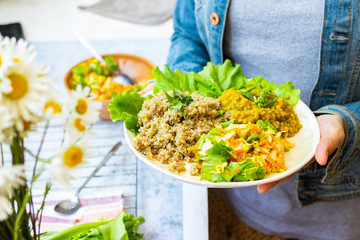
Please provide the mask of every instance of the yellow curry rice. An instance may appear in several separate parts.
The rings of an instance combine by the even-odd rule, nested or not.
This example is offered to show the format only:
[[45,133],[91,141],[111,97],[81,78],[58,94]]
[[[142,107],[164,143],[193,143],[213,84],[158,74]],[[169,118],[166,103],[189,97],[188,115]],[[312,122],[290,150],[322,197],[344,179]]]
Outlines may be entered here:
[[[251,123],[256,123],[256,121],[260,119],[264,121],[267,120],[278,130],[287,132],[289,137],[294,136],[302,127],[296,114],[294,111],[293,107],[288,104],[283,98],[279,97],[276,102],[272,107],[268,108],[261,108],[257,107],[256,103],[248,99],[241,94],[239,90],[229,89],[223,92],[219,99],[221,104],[222,109],[226,111],[229,114],[231,114],[230,119],[234,119],[236,123],[244,124]],[[259,89],[255,89],[251,91],[255,96],[259,96]]]
[[[170,104],[164,92],[160,92],[150,100],[145,101],[138,115],[138,120],[139,132],[134,140],[134,145],[137,150],[152,160],[156,160],[163,164],[168,164],[169,170],[177,173],[185,170],[184,166],[186,162],[195,162],[194,152],[192,148],[200,138],[202,134],[207,133],[218,123],[225,120],[219,117],[220,101],[217,99],[203,97],[196,92],[191,94],[193,100],[188,106],[184,107],[185,115],[185,120],[182,114],[173,108],[169,108]],[[167,93],[172,96],[172,90]],[[190,95],[188,94],[180,93],[183,95]]]

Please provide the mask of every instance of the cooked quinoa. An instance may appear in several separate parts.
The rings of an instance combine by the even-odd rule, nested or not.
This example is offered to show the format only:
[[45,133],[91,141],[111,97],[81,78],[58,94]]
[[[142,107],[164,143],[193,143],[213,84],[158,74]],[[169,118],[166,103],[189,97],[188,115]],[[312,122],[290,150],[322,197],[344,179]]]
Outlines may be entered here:
[[[156,160],[164,164],[168,164],[169,170],[177,173],[185,170],[185,163],[188,162],[190,163],[195,162],[194,152],[192,148],[200,138],[202,134],[207,133],[218,123],[225,120],[219,117],[220,102],[218,99],[206,98],[195,92],[191,94],[193,101],[184,108],[185,114],[185,119],[181,112],[177,112],[174,108],[169,108],[170,104],[164,92],[160,92],[151,99],[145,101],[138,115],[138,120],[139,132],[134,140],[134,145],[137,150],[152,160]],[[172,90],[167,93],[173,97]],[[178,92],[185,96],[190,94]]]
[[[256,103],[248,99],[238,92],[240,90],[228,89],[223,92],[219,99],[220,100],[222,109],[224,110],[229,114],[231,114],[230,119],[235,119],[235,123],[245,124],[250,123],[256,123],[256,121],[260,119],[264,121],[268,119],[273,126],[280,131],[286,131],[289,137],[294,136],[302,127],[296,114],[293,109],[283,98],[279,97],[276,102],[272,107],[268,108],[261,108],[257,107]],[[251,91],[255,96],[259,96],[259,89],[255,89]]]

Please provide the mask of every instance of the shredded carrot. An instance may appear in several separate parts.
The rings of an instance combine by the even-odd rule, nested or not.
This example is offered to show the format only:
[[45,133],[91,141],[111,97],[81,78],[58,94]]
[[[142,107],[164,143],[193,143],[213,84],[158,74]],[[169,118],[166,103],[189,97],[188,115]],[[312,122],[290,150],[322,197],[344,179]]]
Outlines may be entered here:
[[[278,171],[286,170],[284,155],[285,148],[290,148],[294,147],[294,144],[288,141],[286,137],[285,138],[281,138],[279,133],[276,137],[272,133],[263,131],[261,125],[255,124],[247,124],[246,127],[236,127],[236,124],[234,127],[226,129],[227,136],[232,136],[229,138],[224,138],[227,145],[233,148],[232,153],[237,157],[230,156],[230,161],[236,161],[240,162],[245,160],[249,158],[254,160],[253,162],[261,166],[266,170],[267,174]],[[258,138],[250,143],[245,140],[256,132]],[[218,132],[222,135],[218,137],[219,141],[226,134]],[[262,160],[256,160],[257,157],[261,157]],[[234,132],[237,134],[230,135]]]

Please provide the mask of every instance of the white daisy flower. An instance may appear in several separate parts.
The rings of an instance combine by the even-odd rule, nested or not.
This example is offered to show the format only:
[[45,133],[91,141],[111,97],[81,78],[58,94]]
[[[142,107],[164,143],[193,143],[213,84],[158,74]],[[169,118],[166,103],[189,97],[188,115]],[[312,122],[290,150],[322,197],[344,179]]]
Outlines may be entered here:
[[102,103],[93,99],[93,97],[89,97],[90,91],[90,87],[86,86],[87,87],[83,88],[79,84],[72,93],[73,106],[73,110],[71,113],[70,117],[73,119],[81,119],[81,124],[92,124],[96,122],[99,118],[99,111],[102,105]]
[[26,180],[25,179],[25,172],[24,165],[14,165],[16,166],[8,167],[0,167],[0,221],[2,221],[6,219],[8,215],[12,214],[13,211],[11,207],[9,202],[9,198],[13,195],[15,189],[19,188],[20,186],[25,184]]
[[43,108],[51,97],[54,90],[49,83],[54,80],[43,75],[44,69],[42,65],[33,62],[25,65],[17,63],[7,68],[4,73],[4,79],[11,82],[11,91],[9,92],[0,94],[0,100],[2,105],[7,109],[8,113],[12,116],[13,124],[20,133],[24,133],[27,129],[28,126],[42,120]]
[[48,100],[45,104],[43,108],[44,118],[48,120],[65,116],[67,114],[68,108],[69,103],[67,101],[61,100],[56,96],[56,93],[54,93]]
[[81,164],[85,163],[85,158],[90,155],[86,152],[87,145],[84,141],[77,143],[77,139],[71,139],[67,138],[66,141],[67,142],[61,150],[58,156],[51,161],[50,171],[51,179],[58,182],[65,187],[69,187],[70,185],[69,180],[75,179],[75,171],[77,166]]
[[10,203],[8,198],[0,195],[0,222],[6,220],[10,214],[11,215],[13,212],[13,210]]
[[9,38],[10,37],[5,37],[1,39],[0,40],[0,52],[1,60],[2,64],[0,66],[0,70],[7,67],[13,65],[11,64],[18,63],[27,64],[35,60],[36,53],[34,50],[34,46],[29,44],[28,42],[23,39],[19,39],[18,42],[15,37]]
[[15,165],[11,167],[0,167],[0,195],[2,195],[9,196],[13,194],[13,190],[18,188],[20,186],[25,184],[25,170],[24,165]]
[[53,181],[57,182],[62,186],[66,188],[70,188],[71,187],[70,180],[71,180],[75,179],[75,175],[71,168],[67,167],[63,162],[64,162],[62,158],[60,157],[56,157],[51,161],[50,170],[51,181]]
[[8,135],[12,135],[13,134],[9,134],[9,130],[12,129],[13,125],[12,124],[12,118],[10,114],[8,114],[7,110],[4,106],[0,105],[0,143],[5,142],[7,143],[8,137]]
[[84,135],[89,133],[90,126],[85,124],[81,118],[76,118],[74,119],[68,119],[70,120],[65,123],[65,128],[66,138],[76,139],[80,139]]

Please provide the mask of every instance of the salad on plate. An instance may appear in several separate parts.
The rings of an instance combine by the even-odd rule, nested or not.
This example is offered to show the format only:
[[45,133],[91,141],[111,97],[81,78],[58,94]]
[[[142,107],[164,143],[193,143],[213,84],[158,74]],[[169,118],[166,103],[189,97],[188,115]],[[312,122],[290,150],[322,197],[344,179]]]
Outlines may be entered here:
[[319,138],[319,133],[315,118],[308,107],[300,101],[300,91],[289,81],[283,84],[275,84],[262,77],[248,79],[242,74],[240,65],[233,66],[228,59],[221,66],[210,63],[200,72],[185,73],[179,70],[171,71],[166,65],[162,71],[156,66],[151,75],[157,80],[152,93],[142,97],[136,92],[127,91],[114,97],[109,105],[110,114],[113,121],[124,120],[125,136],[130,147],[137,156],[151,166],[178,179],[197,184],[212,182],[221,185],[221,183],[239,186],[248,185],[244,183],[271,181],[287,176],[298,170],[312,158]]

